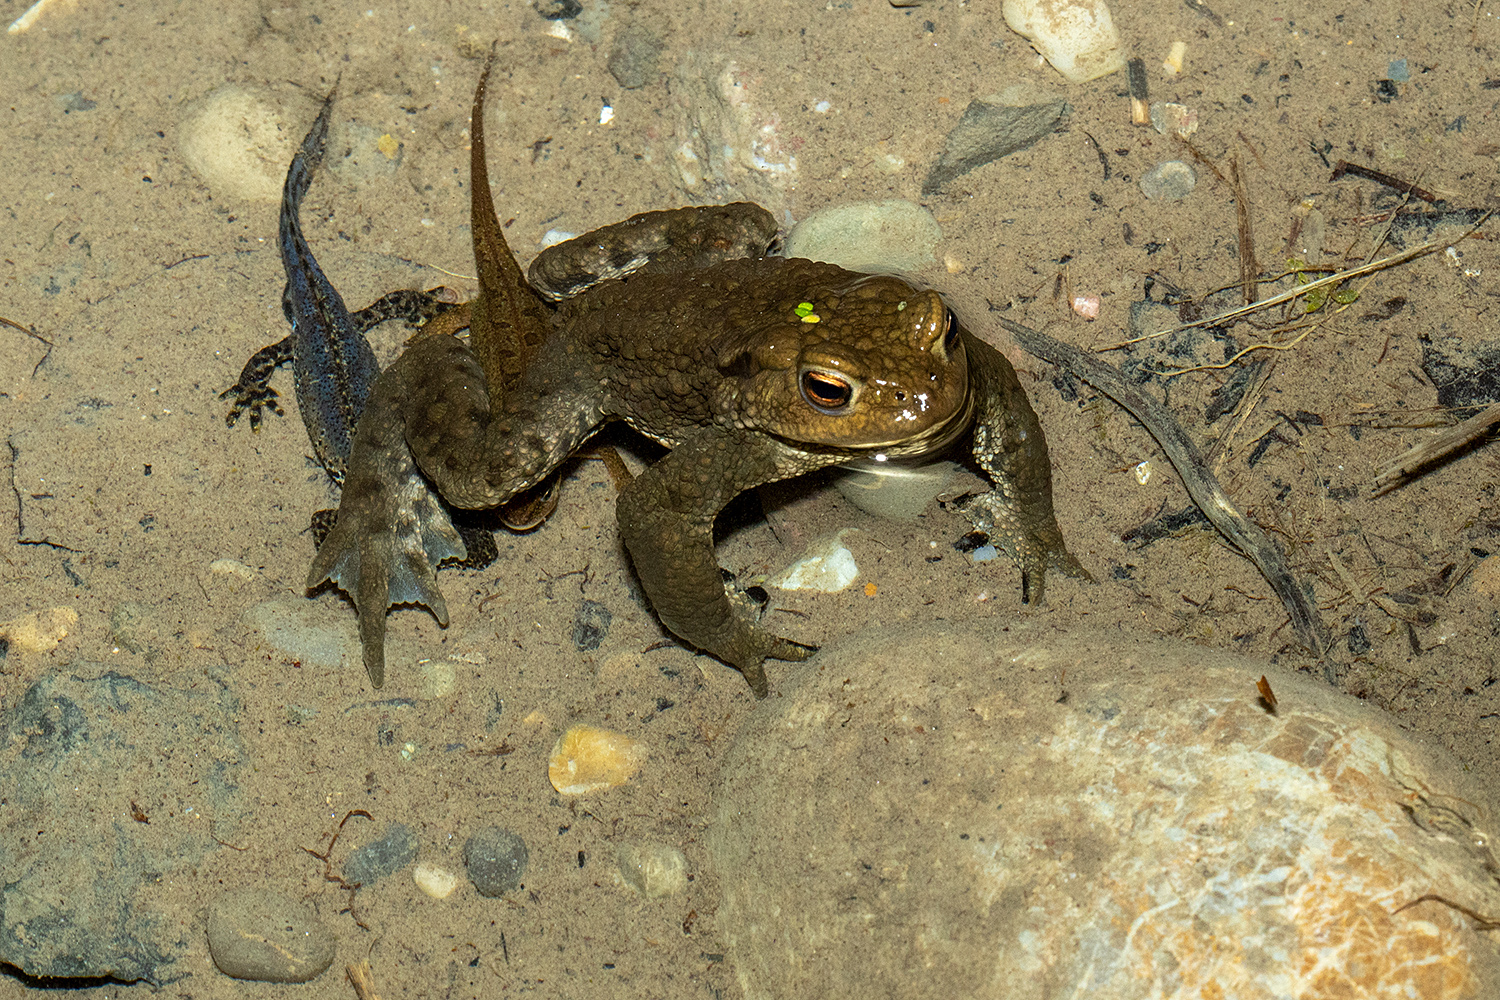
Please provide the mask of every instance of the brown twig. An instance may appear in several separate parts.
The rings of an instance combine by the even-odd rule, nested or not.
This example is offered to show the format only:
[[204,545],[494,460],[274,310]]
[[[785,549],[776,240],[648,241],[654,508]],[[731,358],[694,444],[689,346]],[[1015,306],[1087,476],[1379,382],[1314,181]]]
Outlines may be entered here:
[[1339,159],[1333,170],[1330,181],[1335,181],[1348,174],[1380,183],[1400,192],[1430,203],[1435,203],[1441,199],[1437,196],[1413,183],[1403,181],[1389,174]]
[[1143,59],[1133,58],[1127,62],[1127,67],[1132,125],[1141,126],[1150,125],[1148,83]]
[[358,926],[367,931],[371,929],[354,910],[354,898],[361,883],[351,883],[332,871],[332,853],[345,825],[351,817],[358,816],[373,821],[373,817],[368,811],[361,809],[347,811],[335,831],[331,836],[327,845],[321,853],[305,846],[301,848],[314,857],[324,862],[324,881],[333,882],[349,892],[348,910]]
[[1441,431],[1428,440],[1391,459],[1377,469],[1373,495],[1382,495],[1413,479],[1415,475],[1487,434],[1500,423],[1500,401],[1473,416]]
[[1240,513],[1203,461],[1199,451],[1166,407],[1136,390],[1116,369],[1094,356],[1001,316],[996,320],[1015,337],[1022,348],[1041,359],[1061,367],[1099,389],[1138,419],[1158,442],[1182,480],[1191,498],[1222,536],[1254,563],[1284,605],[1299,640],[1313,655],[1321,659],[1331,642],[1308,589],[1294,578],[1279,547],[1253,522]]
[[367,959],[355,964],[346,966],[346,974],[356,993],[358,1000],[381,1000],[375,990],[373,975]]
[[1256,276],[1259,269],[1255,256],[1247,189],[1241,174],[1238,157],[1230,158],[1230,177],[1235,199],[1239,249],[1239,265],[1241,277],[1241,285],[1244,302],[1249,306],[1258,300],[1258,285]]

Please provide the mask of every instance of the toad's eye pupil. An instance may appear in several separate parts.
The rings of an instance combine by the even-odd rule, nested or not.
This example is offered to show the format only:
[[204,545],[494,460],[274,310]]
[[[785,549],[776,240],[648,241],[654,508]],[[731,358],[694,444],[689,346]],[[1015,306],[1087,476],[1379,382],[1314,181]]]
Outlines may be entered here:
[[849,383],[841,379],[821,372],[809,371],[802,375],[802,390],[809,403],[821,409],[838,409],[848,404],[852,396],[852,389]]
[[944,336],[943,347],[945,354],[951,355],[958,343],[959,337],[960,325],[954,312],[950,308],[947,312],[947,329]]

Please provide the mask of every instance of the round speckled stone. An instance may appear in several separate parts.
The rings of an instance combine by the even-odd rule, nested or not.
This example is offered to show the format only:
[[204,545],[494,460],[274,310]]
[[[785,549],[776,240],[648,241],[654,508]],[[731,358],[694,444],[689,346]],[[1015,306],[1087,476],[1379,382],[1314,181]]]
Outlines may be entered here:
[[335,937],[308,906],[280,894],[262,889],[245,889],[224,894],[210,906],[207,930],[211,956],[220,971],[234,978],[268,982],[299,983],[315,979],[331,965],[335,954]]
[[499,897],[519,887],[529,862],[529,851],[523,839],[517,834],[499,827],[489,826],[476,831],[465,844],[463,853],[468,874],[480,895],[489,898]]

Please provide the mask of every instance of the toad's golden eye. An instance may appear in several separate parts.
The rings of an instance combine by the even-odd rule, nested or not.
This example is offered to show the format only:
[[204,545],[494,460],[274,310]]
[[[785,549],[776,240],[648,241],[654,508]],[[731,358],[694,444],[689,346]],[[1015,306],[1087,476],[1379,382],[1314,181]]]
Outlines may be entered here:
[[942,349],[945,357],[951,358],[958,345],[961,327],[956,314],[949,308],[946,315],[947,327],[942,344]]
[[836,414],[848,406],[853,396],[853,387],[848,381],[841,377],[823,371],[810,370],[802,373],[800,385],[804,397],[809,404],[822,413]]

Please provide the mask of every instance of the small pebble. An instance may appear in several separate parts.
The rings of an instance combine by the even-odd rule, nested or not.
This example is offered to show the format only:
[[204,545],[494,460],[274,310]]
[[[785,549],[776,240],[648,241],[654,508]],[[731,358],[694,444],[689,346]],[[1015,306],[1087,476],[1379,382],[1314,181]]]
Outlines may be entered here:
[[683,853],[677,848],[662,844],[622,844],[617,852],[617,862],[620,873],[625,882],[637,892],[650,900],[680,893],[687,886],[687,862]]
[[784,590],[808,590],[827,593],[835,593],[846,589],[858,578],[859,570],[852,553],[842,542],[847,528],[831,536],[812,543],[801,558],[770,580],[768,585]]
[[1186,50],[1186,43],[1181,41],[1174,41],[1169,48],[1169,52],[1162,64],[1162,69],[1169,75],[1174,76],[1182,72]]
[[1140,180],[1140,187],[1147,198],[1153,200],[1180,200],[1188,195],[1196,186],[1196,174],[1191,166],[1181,161],[1166,161],[1149,170]]
[[443,899],[449,896],[459,884],[459,878],[455,874],[437,866],[423,863],[415,866],[413,870],[413,879],[419,889],[432,898]]
[[1087,320],[1096,320],[1100,314],[1101,301],[1098,295],[1078,295],[1073,297],[1071,304],[1073,312]]
[[648,751],[643,744],[623,734],[600,728],[580,724],[572,727],[559,738],[549,761],[549,779],[558,792],[568,795],[580,795],[616,787],[628,781],[644,762]]
[[1196,132],[1199,124],[1197,112],[1181,104],[1162,102],[1156,102],[1150,105],[1149,115],[1152,126],[1161,134],[1166,135],[1172,133],[1185,138]]
[[266,982],[301,983],[315,979],[331,965],[335,954],[335,937],[308,906],[282,895],[264,889],[247,889],[224,894],[210,906],[207,933],[211,956],[222,973],[235,978]]
[[529,851],[523,838],[516,833],[494,826],[489,826],[476,831],[465,844],[463,852],[467,873],[480,895],[489,898],[497,898],[520,887],[529,861]]
[[446,697],[454,692],[456,684],[456,669],[453,663],[447,660],[424,660],[417,664],[417,674],[420,679],[418,696],[423,699],[432,700]]
[[343,867],[343,878],[351,884],[368,885],[400,870],[415,860],[418,852],[418,840],[414,832],[404,824],[396,823],[390,825],[380,839],[360,847],[350,854]]
[[638,22],[633,22],[626,25],[617,36],[606,64],[610,73],[624,89],[637,89],[655,80],[658,74],[658,62],[665,44],[659,35]]
[[597,650],[607,636],[612,620],[612,614],[606,606],[596,601],[584,599],[575,617],[572,632],[572,639],[577,649],[584,652]]
[[46,652],[56,647],[78,623],[80,617],[72,608],[56,607],[49,610],[34,612],[0,624],[0,635],[15,651],[34,654]]
[[210,562],[210,572],[216,575],[237,577],[244,580],[252,580],[255,576],[255,571],[248,565],[238,560],[230,558],[221,558]]

